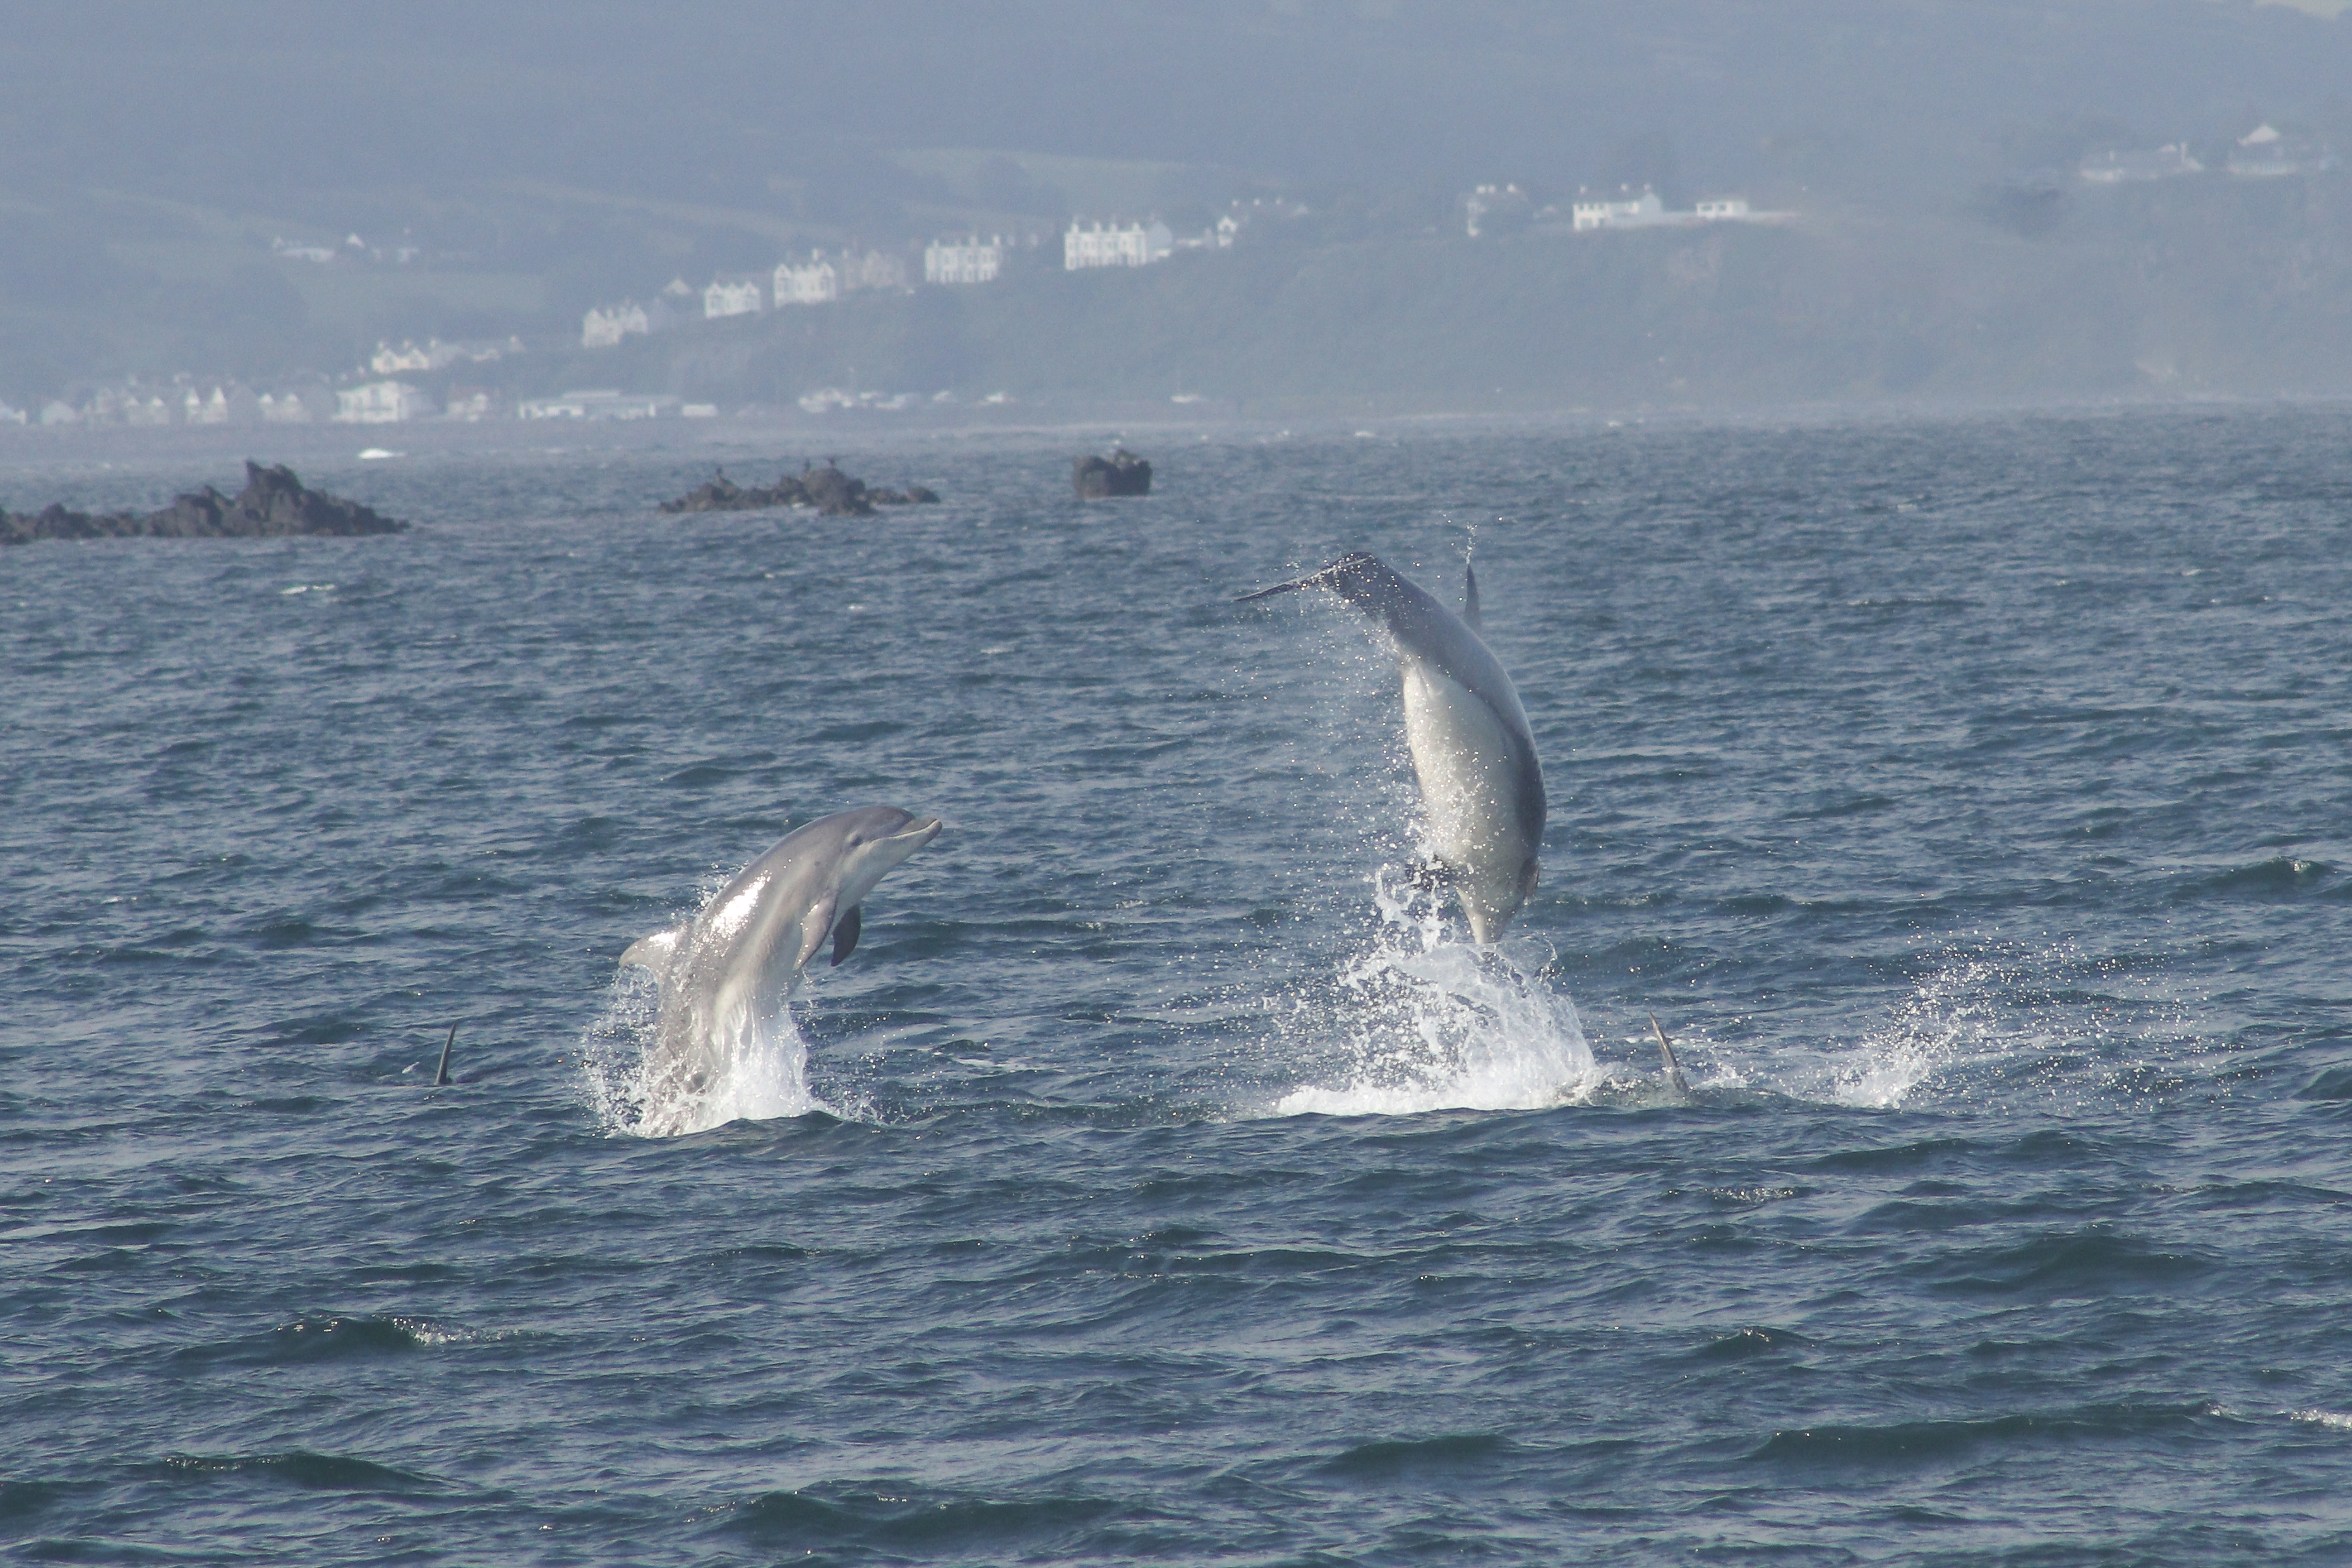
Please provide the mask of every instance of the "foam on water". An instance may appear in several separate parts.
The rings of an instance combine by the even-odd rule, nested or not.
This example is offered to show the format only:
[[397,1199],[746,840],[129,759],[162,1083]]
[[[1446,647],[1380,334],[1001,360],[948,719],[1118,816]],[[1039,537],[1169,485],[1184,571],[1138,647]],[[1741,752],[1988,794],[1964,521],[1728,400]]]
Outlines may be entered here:
[[2005,1105],[2074,1111],[2175,1090],[2197,1073],[2205,1050],[2182,1003],[2131,983],[2129,964],[2118,958],[2087,959],[2066,942],[2037,947],[1994,942],[1932,955],[1906,992],[1850,1043],[1775,1041],[1745,1047],[1696,1035],[1677,1047],[1706,1067],[1691,1074],[1698,1092],[1760,1091],[1817,1103],[1875,1110]]
[[1293,996],[1280,1025],[1286,1041],[1313,1053],[1339,1056],[1333,1082],[1299,1087],[1276,1102],[1274,1114],[1413,1114],[1448,1109],[1517,1110],[1554,1105],[1589,1087],[1594,1062],[1571,999],[1553,990],[1522,939],[1482,950],[1453,939],[1444,910],[1444,895],[1418,892],[1395,868],[1385,868],[1373,881],[1380,920],[1368,947],[1313,994]]

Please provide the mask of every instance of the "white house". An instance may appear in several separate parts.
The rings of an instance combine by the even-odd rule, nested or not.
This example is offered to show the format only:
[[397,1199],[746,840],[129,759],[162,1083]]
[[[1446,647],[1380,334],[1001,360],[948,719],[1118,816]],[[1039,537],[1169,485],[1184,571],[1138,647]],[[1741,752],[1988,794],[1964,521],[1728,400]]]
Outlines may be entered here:
[[298,394],[289,392],[280,395],[264,392],[257,401],[260,419],[267,423],[309,423],[312,417],[310,410]]
[[723,276],[715,279],[703,292],[705,319],[714,319],[762,312],[767,308],[762,281],[755,276]]
[[773,296],[778,308],[789,304],[817,304],[837,299],[842,292],[842,270],[818,252],[813,252],[808,261],[797,263],[788,260],[776,267],[773,276]]
[[209,424],[224,425],[232,423],[232,403],[226,388],[215,385],[209,399],[203,398],[194,388],[189,388],[184,399],[183,423],[192,425]]
[[1164,223],[1155,219],[1149,224],[1137,223],[1113,227],[1097,222],[1082,228],[1075,219],[1064,237],[1066,270],[1101,267],[1142,267],[1165,259],[1174,250],[1172,234]]
[[2334,155],[2325,145],[2307,138],[2289,136],[2266,122],[2237,141],[2226,162],[2227,173],[2237,178],[2278,178],[2326,172],[2336,164]]
[[983,244],[974,235],[960,240],[936,240],[927,246],[924,255],[924,277],[926,284],[947,285],[982,284],[996,280],[1001,274],[1007,246],[1002,236],[993,236]]
[[1522,226],[1530,210],[1528,198],[1515,183],[1478,185],[1464,201],[1467,238],[1480,238],[1499,221],[1509,226]]
[[1637,197],[1623,186],[1617,199],[1581,196],[1572,205],[1572,225],[1575,231],[1602,228],[1645,226],[1668,221],[1660,197],[1646,185]]
[[394,380],[386,380],[337,391],[338,409],[332,418],[339,423],[375,423],[402,422],[419,418],[435,412],[431,400],[420,388]]
[[633,300],[617,306],[593,308],[584,315],[582,335],[583,347],[588,348],[616,347],[627,334],[647,334],[651,327],[646,310]]
[[446,418],[470,423],[478,423],[490,418],[497,409],[492,392],[485,387],[450,387],[446,397],[443,412]]
[[908,285],[908,269],[902,256],[885,251],[845,252],[837,260],[842,290],[903,288]]
[[517,407],[517,417],[525,420],[563,419],[579,420],[639,420],[661,417],[677,411],[680,400],[675,396],[627,394],[615,389],[571,391],[555,397],[520,401]]
[[2080,177],[2087,183],[2108,184],[2154,181],[2203,172],[2203,165],[2195,159],[2184,142],[2170,144],[2151,152],[2113,150],[2085,159],[2079,167]]

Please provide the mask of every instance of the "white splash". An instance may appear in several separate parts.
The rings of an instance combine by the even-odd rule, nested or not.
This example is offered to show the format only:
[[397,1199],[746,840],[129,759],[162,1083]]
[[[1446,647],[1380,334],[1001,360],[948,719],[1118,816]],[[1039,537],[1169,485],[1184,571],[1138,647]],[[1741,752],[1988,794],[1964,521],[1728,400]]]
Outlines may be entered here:
[[1966,946],[1928,954],[1922,970],[1850,1044],[1837,1039],[1704,1042],[1699,1052],[1717,1066],[1705,1088],[1762,1091],[1808,1102],[1867,1109],[2011,1106],[2075,1112],[2173,1093],[2208,1073],[2206,1047],[2189,1006],[2150,985],[2128,955],[2087,959],[2069,943],[2034,945],[1974,938]]
[[1991,961],[1969,958],[1923,977],[1886,1019],[1848,1051],[1832,1053],[1811,1074],[1798,1072],[1783,1086],[1807,1098],[1869,1109],[1894,1109],[1933,1076],[1977,1062],[2000,1060],[2015,1050],[2014,1020],[2004,1016],[2004,971]]
[[2288,1412],[2289,1418],[2296,1423],[2317,1426],[2326,1429],[2352,1432],[2352,1415],[2314,1407]]
[[1412,1114],[1448,1109],[1506,1110],[1541,1108],[1569,1099],[1593,1082],[1593,1061],[1573,1003],[1554,992],[1517,942],[1480,949],[1449,938],[1442,894],[1418,894],[1386,870],[1373,883],[1381,922],[1369,950],[1345,967],[1321,996],[1294,998],[1283,1032],[1317,1051],[1339,1053],[1338,1082],[1298,1088],[1276,1101],[1275,1114]]
[[584,1098],[604,1133],[667,1138],[708,1131],[733,1121],[797,1117],[817,1110],[838,1113],[808,1089],[806,1044],[787,1009],[767,1019],[741,1012],[719,1021],[709,1039],[682,1052],[661,1048],[658,1039],[658,988],[649,971],[631,967],[616,975],[605,1009],[582,1043]]

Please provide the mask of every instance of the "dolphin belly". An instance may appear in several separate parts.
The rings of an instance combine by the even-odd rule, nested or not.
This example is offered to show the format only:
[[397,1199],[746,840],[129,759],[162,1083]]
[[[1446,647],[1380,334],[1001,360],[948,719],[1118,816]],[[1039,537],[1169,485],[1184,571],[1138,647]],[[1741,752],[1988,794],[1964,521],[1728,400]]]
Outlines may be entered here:
[[1527,800],[1528,779],[1540,779],[1525,763],[1525,752],[1505,720],[1486,700],[1424,660],[1400,659],[1408,745],[1425,810],[1433,857],[1444,869],[1475,941],[1488,944],[1500,936],[1533,887],[1539,843],[1528,826],[1542,821],[1543,805]]
[[1406,660],[1402,667],[1402,694],[1408,746],[1423,797],[1435,857],[1460,871],[1507,852],[1516,816],[1507,797],[1511,748],[1509,737],[1490,706],[1459,684],[1421,661]]

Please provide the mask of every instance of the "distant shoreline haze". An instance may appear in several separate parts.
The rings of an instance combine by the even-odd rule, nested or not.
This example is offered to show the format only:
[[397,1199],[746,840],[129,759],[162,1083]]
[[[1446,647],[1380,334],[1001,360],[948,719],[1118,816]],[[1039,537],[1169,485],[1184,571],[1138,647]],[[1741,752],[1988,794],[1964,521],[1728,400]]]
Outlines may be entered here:
[[[538,15],[398,2],[351,14],[254,0],[185,13],[100,2],[16,19],[0,74],[0,190],[12,234],[0,254],[0,400],[28,418],[136,383],[145,399],[225,387],[333,400],[383,343],[521,343],[521,350],[410,376],[433,408],[501,409],[587,387],[732,410],[814,396],[1255,401],[1424,409],[1655,401],[1769,406],[1818,401],[2352,391],[2352,25],[2340,5],[2137,0],[1901,8],[1881,0],[1811,0],[1759,12],[1729,0],[1539,4],[1148,7],[1111,17],[1076,0],[1022,0],[980,12],[889,1],[839,10],[688,3],[653,25],[634,7],[580,5],[554,30]],[[737,322],[688,319],[595,354],[579,348],[583,313],[826,250],[919,261],[927,239],[1019,235],[995,282],[864,293]],[[1464,199],[1484,184],[1561,210],[1583,193],[1652,189],[1669,209],[1730,196],[1796,214],[1786,229],[1559,236],[1507,212],[1472,240]],[[1068,223],[1160,219],[1179,240],[1235,209],[1255,214],[1228,247],[1096,277],[1060,275],[1055,242]],[[2233,148],[2258,126],[2321,153],[2278,180],[2231,174]],[[2134,170],[2165,146],[2199,173],[2098,186],[2079,174],[2086,159]],[[266,113],[191,102],[189,82],[265,85]]]

